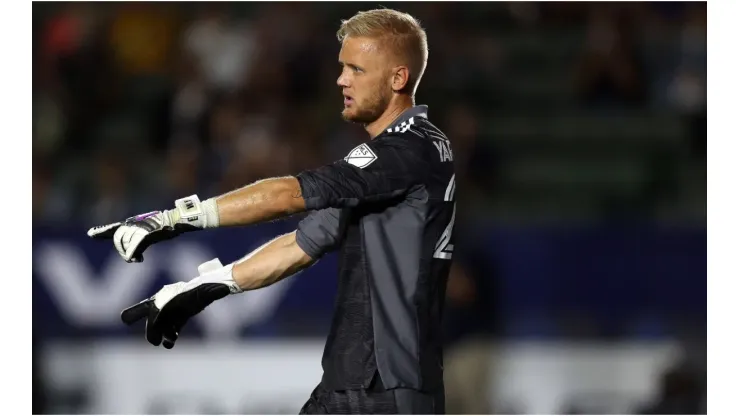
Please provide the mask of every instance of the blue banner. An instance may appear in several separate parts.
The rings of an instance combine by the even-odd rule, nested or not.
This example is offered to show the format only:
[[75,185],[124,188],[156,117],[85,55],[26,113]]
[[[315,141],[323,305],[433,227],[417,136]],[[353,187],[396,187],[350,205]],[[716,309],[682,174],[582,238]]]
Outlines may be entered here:
[[[455,255],[479,274],[486,301],[479,314],[492,314],[512,336],[529,331],[548,333],[557,317],[575,315],[588,317],[601,325],[622,325],[626,322],[668,318],[703,319],[706,315],[706,231],[702,229],[654,228],[506,228],[487,226],[466,235],[456,248],[464,251]],[[225,263],[236,260],[270,239],[295,228],[295,221],[283,221],[245,228],[216,230],[189,234],[149,248],[142,264],[129,264],[120,259],[109,242],[90,240],[83,228],[33,227],[33,329],[36,336],[66,338],[108,336],[143,336],[142,328],[129,328],[120,323],[119,314],[123,308],[150,296],[166,284],[193,279],[200,263],[218,257]],[[269,288],[229,297],[212,305],[188,327],[187,336],[217,337],[326,335],[330,323],[336,289],[336,255],[332,253],[310,268]]]

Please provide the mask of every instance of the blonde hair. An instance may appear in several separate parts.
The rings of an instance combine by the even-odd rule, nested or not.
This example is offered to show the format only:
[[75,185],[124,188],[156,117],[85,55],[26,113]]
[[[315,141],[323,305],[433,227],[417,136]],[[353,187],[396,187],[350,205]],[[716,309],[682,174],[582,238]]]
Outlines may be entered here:
[[428,55],[428,45],[427,36],[419,21],[409,14],[390,9],[375,9],[377,10],[363,11],[359,12],[347,20],[343,20],[337,34],[338,41],[342,42],[348,37],[368,37],[382,40],[390,45],[390,49],[400,58],[405,60],[409,68],[409,79],[404,91],[413,96],[416,90],[427,65]]

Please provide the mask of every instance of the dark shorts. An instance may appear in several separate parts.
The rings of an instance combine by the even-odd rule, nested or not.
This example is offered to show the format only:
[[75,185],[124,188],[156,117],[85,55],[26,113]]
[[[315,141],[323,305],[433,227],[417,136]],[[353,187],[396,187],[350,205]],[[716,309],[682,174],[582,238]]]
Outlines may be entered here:
[[326,389],[319,383],[309,398],[298,414],[433,414],[445,414],[445,398],[443,388],[438,394],[424,393],[414,390],[401,388],[389,390],[385,390],[380,383],[374,383],[369,389],[347,390],[338,391]]

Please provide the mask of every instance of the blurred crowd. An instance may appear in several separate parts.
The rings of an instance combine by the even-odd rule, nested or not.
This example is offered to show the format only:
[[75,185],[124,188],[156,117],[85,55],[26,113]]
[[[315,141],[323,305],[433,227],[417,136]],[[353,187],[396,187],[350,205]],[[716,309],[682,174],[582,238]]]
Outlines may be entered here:
[[[363,129],[340,121],[341,96],[334,83],[338,75],[336,29],[341,19],[376,5],[357,3],[136,3],[47,3],[34,5],[33,90],[33,204],[35,221],[56,222],[84,219],[85,223],[100,223],[172,204],[173,199],[190,194],[215,195],[264,177],[294,173],[343,157],[350,148],[366,139]],[[470,195],[491,195],[496,188],[499,166],[505,165],[507,154],[496,147],[496,135],[485,124],[490,114],[524,114],[530,118],[552,111],[541,102],[531,102],[525,90],[545,90],[531,77],[515,82],[506,66],[516,46],[503,41],[508,35],[566,33],[575,53],[563,65],[571,79],[564,88],[575,97],[573,108],[583,111],[659,108],[683,118],[691,131],[691,153],[700,159],[705,151],[706,3],[555,3],[410,3],[397,5],[418,17],[430,35],[430,63],[418,95],[417,103],[430,105],[430,117],[447,132],[459,150],[457,157],[470,185]],[[645,39],[669,39],[671,46],[663,57],[643,49]]]

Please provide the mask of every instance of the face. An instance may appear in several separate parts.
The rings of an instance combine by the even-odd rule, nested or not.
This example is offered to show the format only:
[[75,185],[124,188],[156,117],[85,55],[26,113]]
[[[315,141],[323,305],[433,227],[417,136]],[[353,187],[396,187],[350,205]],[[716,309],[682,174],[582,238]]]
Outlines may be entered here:
[[363,37],[349,37],[344,40],[339,56],[339,60],[342,70],[341,74],[337,81],[337,85],[342,89],[344,100],[343,118],[348,121],[367,124],[377,120],[387,108],[393,95],[392,83],[393,79],[393,66],[387,54],[383,52],[377,40]]

